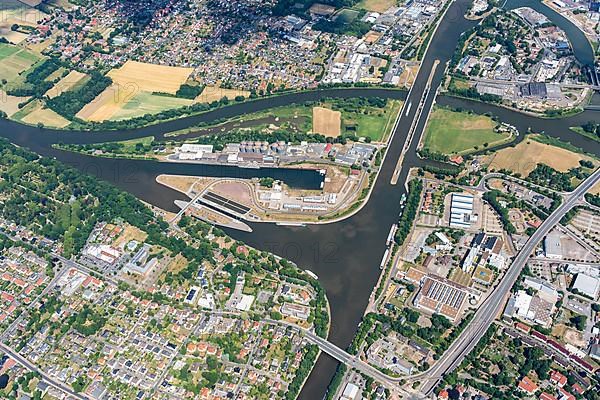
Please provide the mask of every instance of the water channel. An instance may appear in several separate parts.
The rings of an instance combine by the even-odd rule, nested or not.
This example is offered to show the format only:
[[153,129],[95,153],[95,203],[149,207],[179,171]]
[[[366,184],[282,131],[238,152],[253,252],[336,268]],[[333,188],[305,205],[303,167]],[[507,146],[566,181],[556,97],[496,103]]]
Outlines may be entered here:
[[[443,79],[444,65],[451,57],[460,35],[476,23],[463,17],[471,0],[457,0],[451,5],[441,23],[424,58],[421,70],[410,93],[389,89],[335,89],[291,94],[231,105],[199,115],[135,130],[112,132],[88,132],[58,131],[26,126],[4,120],[0,120],[0,135],[19,145],[27,147],[40,154],[52,157],[108,181],[150,203],[171,211],[176,209],[173,203],[176,199],[186,200],[185,195],[155,183],[156,176],[163,173],[172,174],[233,177],[271,176],[298,187],[312,187],[319,178],[311,171],[252,169],[150,161],[100,158],[61,151],[50,147],[54,143],[90,143],[138,138],[152,135],[159,141],[166,133],[207,122],[244,115],[274,107],[331,97],[348,97],[371,96],[402,99],[414,104],[402,118],[390,146],[368,203],[352,217],[337,223],[299,227],[285,227],[272,224],[252,224],[253,233],[227,231],[231,236],[262,250],[267,250],[287,258],[317,274],[326,291],[331,306],[332,320],[329,340],[343,348],[350,344],[367,304],[369,296],[380,274],[379,264],[385,249],[385,242],[390,226],[397,221],[400,210],[399,200],[405,190],[403,185],[409,168],[420,163],[415,154],[418,136],[414,139],[404,158],[402,173],[398,185],[391,185],[390,180],[421,99],[424,94],[426,108],[435,101],[440,104],[472,110],[477,113],[490,113],[526,132],[529,128],[568,141],[596,155],[600,155],[600,144],[570,131],[569,127],[591,120],[600,120],[600,111],[590,111],[571,117],[557,120],[541,119],[496,106],[444,96],[436,98],[435,90]],[[329,356],[321,355],[300,396],[304,400],[322,399],[337,364]],[[432,76],[431,90],[425,90],[435,60],[442,61]],[[417,134],[421,133],[427,120],[417,117]]]

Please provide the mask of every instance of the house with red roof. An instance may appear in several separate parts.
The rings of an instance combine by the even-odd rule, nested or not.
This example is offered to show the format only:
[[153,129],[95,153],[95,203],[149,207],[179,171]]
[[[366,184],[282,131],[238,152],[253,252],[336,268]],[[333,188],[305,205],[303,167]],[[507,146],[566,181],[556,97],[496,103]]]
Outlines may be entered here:
[[576,400],[575,396],[568,392],[563,388],[559,388],[559,400]]
[[544,392],[540,395],[539,400],[556,400],[558,399],[554,396],[546,392]]
[[585,390],[580,384],[576,383],[572,385],[573,392],[574,390],[577,394],[582,395],[584,394]]
[[550,381],[555,384],[559,387],[562,388],[567,383],[567,379],[564,375],[559,372],[555,370],[552,370],[550,374]]
[[519,389],[527,393],[532,394],[538,389],[538,386],[528,377],[526,376],[519,382],[518,387]]

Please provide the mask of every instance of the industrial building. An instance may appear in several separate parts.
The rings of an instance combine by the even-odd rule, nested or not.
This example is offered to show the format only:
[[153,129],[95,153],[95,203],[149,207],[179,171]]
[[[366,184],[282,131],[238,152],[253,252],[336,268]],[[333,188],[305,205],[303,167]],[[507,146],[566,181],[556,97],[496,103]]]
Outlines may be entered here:
[[473,219],[473,205],[474,199],[473,195],[453,193],[451,198],[450,227],[461,229],[465,229],[470,227]]
[[468,292],[466,287],[455,283],[444,278],[433,275],[429,275],[424,278],[419,292],[415,298],[414,304],[417,308],[421,308],[429,311],[433,313],[438,313],[453,321],[457,320],[463,309]]
[[532,322],[540,325],[544,327],[549,327],[552,323],[552,316],[555,310],[555,304],[544,299],[537,294],[532,296],[523,290],[520,290],[510,298],[505,309],[504,316],[510,318],[516,317],[526,321]]
[[581,273],[579,273],[576,278],[571,289],[576,290],[580,293],[585,295],[595,300],[597,298],[600,287],[600,279]]

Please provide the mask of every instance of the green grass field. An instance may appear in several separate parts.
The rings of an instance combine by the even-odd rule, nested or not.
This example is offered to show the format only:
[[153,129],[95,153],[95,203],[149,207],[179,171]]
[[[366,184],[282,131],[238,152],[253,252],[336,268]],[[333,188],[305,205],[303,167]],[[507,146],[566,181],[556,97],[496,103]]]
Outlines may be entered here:
[[360,137],[368,137],[373,141],[379,142],[387,140],[391,131],[392,126],[402,106],[403,102],[398,100],[388,100],[386,108],[366,107],[366,113],[358,112],[346,113],[342,112],[342,131],[344,134],[344,128],[352,124],[356,124],[356,133],[346,130],[345,133],[353,133]]
[[491,147],[499,144],[511,138],[508,133],[497,133],[493,131],[496,124],[490,117],[482,115],[471,114],[464,112],[458,112],[439,107],[435,107],[431,115],[426,129],[423,147],[428,149],[433,152],[445,154],[465,154],[476,150],[475,148]]
[[192,104],[194,100],[182,99],[173,97],[157,95],[146,92],[139,92],[118,111],[109,119],[114,120],[121,120],[133,118],[145,115],[146,114],[155,114],[166,110],[178,108]]
[[20,50],[18,47],[3,43],[0,43],[0,61],[4,60],[5,58],[10,56],[16,53]]
[[43,58],[34,53],[16,46],[0,43],[0,80],[5,80],[11,83],[18,79],[20,73],[29,69],[37,62]]

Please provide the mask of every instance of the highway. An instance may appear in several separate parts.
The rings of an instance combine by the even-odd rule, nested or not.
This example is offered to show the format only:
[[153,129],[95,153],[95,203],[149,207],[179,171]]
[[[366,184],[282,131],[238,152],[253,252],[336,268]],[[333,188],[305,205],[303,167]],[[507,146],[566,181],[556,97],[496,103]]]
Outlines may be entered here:
[[424,395],[429,395],[437,385],[444,375],[458,367],[465,357],[475,347],[479,340],[488,329],[496,317],[501,312],[506,297],[519,276],[528,259],[537,245],[571,208],[577,205],[582,196],[597,183],[600,181],[600,169],[598,169],[584,181],[572,192],[566,195],[563,202],[542,224],[528,240],[525,245],[515,258],[504,276],[493,292],[484,302],[476,312],[472,321],[469,325],[453,343],[432,368],[425,372],[408,378],[408,382],[422,382],[420,390]]

